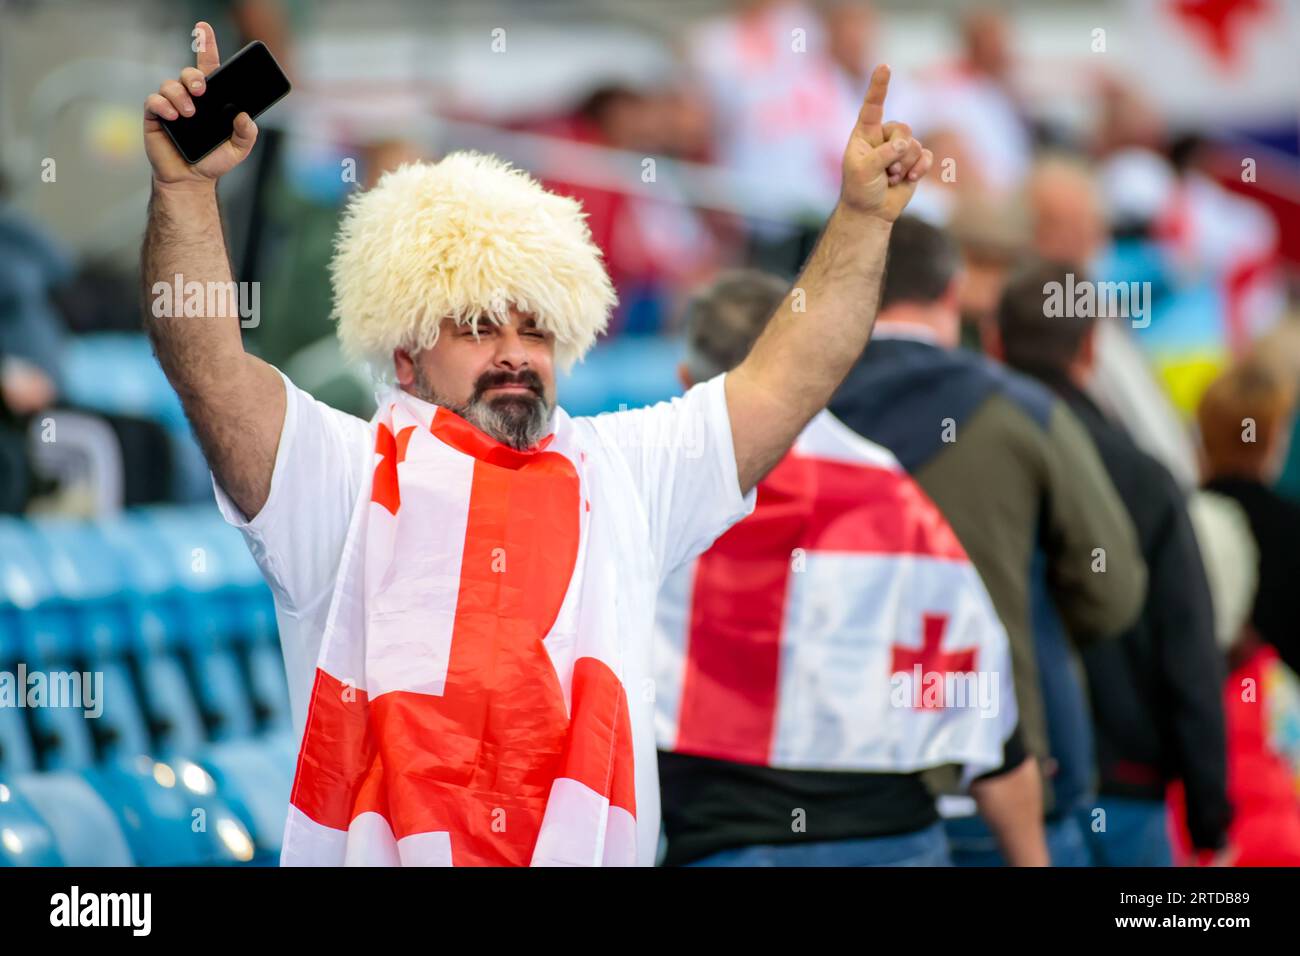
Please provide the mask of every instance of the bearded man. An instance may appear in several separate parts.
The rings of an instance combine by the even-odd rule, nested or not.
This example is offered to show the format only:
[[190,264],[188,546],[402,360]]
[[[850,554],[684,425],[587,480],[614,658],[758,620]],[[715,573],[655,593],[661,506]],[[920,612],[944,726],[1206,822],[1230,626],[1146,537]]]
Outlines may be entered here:
[[[868,341],[891,229],[933,159],[903,124],[882,122],[889,69],[877,68],[844,154],[842,196],[802,274],[746,360],[669,403],[591,418],[571,418],[557,404],[555,372],[582,358],[605,327],[615,296],[577,202],[545,192],[531,177],[491,157],[456,152],[438,163],[401,166],[348,204],[331,269],[339,337],[347,355],[366,360],[388,386],[370,423],[327,408],[242,348],[237,310],[201,317],[145,314],[154,347],[208,457],[221,510],[243,533],[274,593],[300,753],[282,851],[284,864],[651,865],[659,822],[650,656],[656,592],[663,578],[754,508],[755,486],[830,396]],[[219,60],[211,28],[201,22],[198,61],[145,100],[144,135],[154,184],[142,257],[144,283],[232,281],[215,192],[216,181],[250,155],[257,129],[246,113],[236,117],[232,138],[192,167],[176,151],[159,121],[189,114]]]

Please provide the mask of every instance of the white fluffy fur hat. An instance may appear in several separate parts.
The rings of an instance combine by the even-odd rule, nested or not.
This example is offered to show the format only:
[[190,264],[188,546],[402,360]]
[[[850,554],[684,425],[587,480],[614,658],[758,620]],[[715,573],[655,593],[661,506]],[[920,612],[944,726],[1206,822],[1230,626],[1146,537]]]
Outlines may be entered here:
[[545,190],[534,178],[492,155],[455,151],[436,163],[409,163],[385,174],[372,189],[353,196],[343,215],[330,268],[334,295],[333,316],[345,355],[368,362],[377,370],[390,370],[394,348],[425,349],[436,343],[441,319],[451,317],[462,325],[484,314],[499,322],[508,321],[510,305],[535,316],[540,325],[554,334],[556,363],[565,371],[585,355],[607,324],[616,296],[578,201]]

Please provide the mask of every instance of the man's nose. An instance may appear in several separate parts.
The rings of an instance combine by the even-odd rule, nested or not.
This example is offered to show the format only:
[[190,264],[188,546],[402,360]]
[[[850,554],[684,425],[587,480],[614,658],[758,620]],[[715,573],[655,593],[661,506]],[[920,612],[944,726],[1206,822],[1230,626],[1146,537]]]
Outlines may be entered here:
[[498,338],[496,353],[494,359],[496,364],[513,369],[520,369],[527,365],[527,353],[521,336],[514,329],[506,326]]

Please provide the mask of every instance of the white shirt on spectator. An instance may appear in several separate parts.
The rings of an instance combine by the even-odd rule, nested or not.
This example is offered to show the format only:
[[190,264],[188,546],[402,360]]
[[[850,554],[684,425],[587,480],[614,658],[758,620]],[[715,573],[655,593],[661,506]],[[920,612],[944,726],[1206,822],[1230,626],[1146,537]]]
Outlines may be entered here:
[[[603,457],[598,473],[609,476],[624,507],[600,510],[601,520],[618,523],[612,530],[629,559],[616,570],[630,654],[622,680],[627,691],[637,769],[638,845],[644,844],[652,862],[659,818],[656,759],[653,734],[653,694],[641,692],[654,679],[651,658],[655,604],[661,581],[677,567],[706,550],[722,532],[754,510],[757,491],[741,496],[722,374],[687,391],[684,395],[643,408],[572,419],[573,426],[590,431],[582,446]],[[375,425],[321,403],[283,377],[288,398],[268,499],[259,514],[248,520],[213,478],[216,499],[224,519],[239,529],[272,590],[286,669],[295,736],[301,739],[322,639],[348,530],[357,503],[367,501],[376,460]]]

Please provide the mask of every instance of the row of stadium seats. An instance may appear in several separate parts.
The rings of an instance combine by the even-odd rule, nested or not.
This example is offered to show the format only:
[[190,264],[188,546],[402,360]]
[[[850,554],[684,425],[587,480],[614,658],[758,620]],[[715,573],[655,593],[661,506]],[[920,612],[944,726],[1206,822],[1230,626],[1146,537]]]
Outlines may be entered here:
[[[51,519],[0,519],[0,864],[175,865],[273,861],[277,856],[296,756],[271,596],[237,532],[225,525],[212,507],[146,509],[91,523]],[[57,698],[55,690],[73,691],[82,682],[80,699]]]
[[[76,337],[69,342],[65,362],[68,399],[80,407],[116,414],[137,416],[157,422],[183,442],[194,444],[181,405],[159,367],[144,336],[136,333],[103,333]],[[558,388],[566,411],[575,416],[618,410],[620,406],[633,408],[671,397],[681,391],[675,372],[682,348],[678,340],[656,337],[623,337],[604,341],[568,374],[560,377]]]

